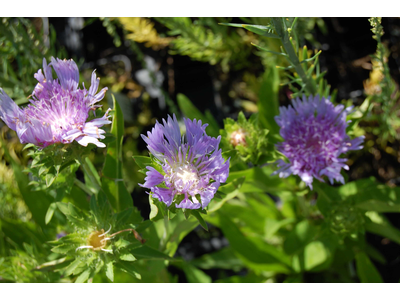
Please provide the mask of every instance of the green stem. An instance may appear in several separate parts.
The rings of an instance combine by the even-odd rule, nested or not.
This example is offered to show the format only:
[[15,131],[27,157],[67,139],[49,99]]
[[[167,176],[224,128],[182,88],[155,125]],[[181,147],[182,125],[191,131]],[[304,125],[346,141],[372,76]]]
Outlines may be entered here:
[[290,36],[282,18],[274,17],[273,16],[272,21],[276,31],[281,40],[282,43],[285,50],[288,55],[290,61],[293,66],[305,85],[306,91],[312,95],[317,95],[317,88],[314,82],[308,78],[302,66],[301,65],[297,55],[293,46],[290,40]]

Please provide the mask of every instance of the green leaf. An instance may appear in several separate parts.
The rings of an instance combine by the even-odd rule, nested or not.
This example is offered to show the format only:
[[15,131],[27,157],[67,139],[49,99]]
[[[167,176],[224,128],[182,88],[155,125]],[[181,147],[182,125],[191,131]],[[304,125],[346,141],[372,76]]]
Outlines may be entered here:
[[[116,139],[108,145],[106,157],[102,173],[103,174],[102,181],[102,187],[107,196],[107,197],[114,209],[118,212],[128,208],[133,207],[133,201],[130,194],[127,190],[122,177],[122,146],[124,130],[124,121],[122,111],[118,103],[112,95],[114,107],[114,114],[112,123],[111,132]],[[137,209],[135,209],[135,212],[139,223],[142,219]]]
[[112,209],[109,202],[107,201],[107,197],[104,192],[100,191],[96,196],[92,196],[90,201],[90,205],[92,212],[96,219],[98,224],[102,226],[109,226],[109,221],[110,216],[112,213]]
[[120,238],[115,244],[115,245],[117,249],[121,249],[126,247],[132,244],[131,243],[131,242],[128,241],[124,239]]
[[261,50],[267,52],[277,55],[284,56],[289,56],[286,53],[273,51],[267,49],[253,43],[251,43],[252,45]]
[[53,216],[55,209],[56,211],[57,205],[56,203],[51,203],[47,211],[45,218],[45,223],[48,224],[51,220]]
[[166,212],[167,208],[165,204],[157,199],[152,197],[150,193],[149,196],[150,212],[149,219],[154,222],[158,220],[163,219],[166,214]]
[[42,191],[30,191],[29,180],[26,174],[23,173],[19,164],[13,158],[9,153],[7,148],[4,143],[2,138],[0,138],[0,146],[4,152],[5,157],[11,164],[14,174],[15,179],[22,197],[25,203],[29,209],[35,222],[44,228],[46,226],[45,219],[49,206],[53,202],[53,198],[44,192]]
[[84,158],[85,162],[85,167],[87,166],[89,172],[88,173],[90,174],[90,178],[95,186],[100,186],[101,184],[100,177],[98,173],[98,172],[89,158],[90,157],[86,157]]
[[67,215],[67,219],[73,224],[77,227],[81,229],[85,229],[89,226],[88,225],[87,221],[80,218],[75,217],[71,215]]
[[280,37],[272,32],[274,31],[273,27],[269,26],[257,25],[249,25],[243,24],[242,26],[246,29],[259,35],[268,37],[273,38],[279,39]]
[[228,26],[232,27],[243,28],[243,24],[244,25],[246,24],[232,23],[219,23],[219,25]]
[[360,252],[356,254],[356,262],[357,274],[360,279],[361,283],[383,283],[382,277],[381,276],[376,268],[370,260],[368,256],[363,252]]
[[355,205],[358,208],[366,211],[387,212],[400,212],[400,203],[394,203],[390,201],[386,200],[386,201],[382,199],[383,201],[373,199],[375,200],[371,200],[359,203]]
[[397,229],[389,225],[376,224],[376,223],[371,222],[367,222],[365,225],[365,229],[368,231],[382,236],[388,238],[393,241],[399,244],[400,244],[400,230]]
[[284,243],[284,249],[287,254],[291,254],[298,253],[302,250],[304,246],[311,242],[317,233],[317,228],[311,224],[311,222],[307,220],[304,220],[298,223],[294,229],[288,236]]
[[211,283],[211,277],[206,274],[202,271],[191,264],[183,261],[178,263],[174,263],[174,265],[180,267],[184,272],[189,283]]
[[[195,218],[191,218],[185,219],[184,214],[182,213],[177,213],[173,218],[168,220],[168,227],[167,234],[164,238],[164,233],[161,239],[161,244],[164,246],[159,249],[166,253],[170,256],[174,256],[179,244],[186,235],[190,232],[196,227],[197,227],[199,223]],[[160,220],[155,223],[156,226],[163,228],[165,227],[165,218],[164,220]]]
[[84,217],[84,216],[80,210],[71,203],[68,203],[68,205],[69,215],[76,218],[81,219],[85,218]]
[[121,270],[126,272],[136,278],[140,280],[141,278],[141,274],[139,274],[136,268],[135,268],[131,262],[118,261],[115,265],[117,267],[121,269]]
[[275,193],[279,191],[285,190],[286,191],[294,187],[289,180],[284,181],[277,176],[271,176],[272,170],[270,166],[261,167],[256,167],[241,171],[230,172],[228,179],[228,183],[240,177],[245,177],[246,179],[240,188],[240,192],[245,193],[260,192],[264,192]]
[[129,208],[116,214],[114,214],[113,218],[116,220],[115,225],[116,227],[121,226],[125,224],[129,223],[130,219],[131,216],[133,212],[133,208]]
[[86,269],[83,273],[79,275],[80,276],[76,279],[75,283],[82,283],[89,279],[90,273],[91,275],[91,271],[90,269]]
[[280,84],[279,74],[277,69],[271,67],[264,73],[259,94],[259,99],[258,104],[260,125],[265,128],[269,129],[271,134],[278,134],[280,129],[274,118],[279,114],[279,101],[278,97],[279,91],[279,82]]
[[94,195],[92,195],[90,199],[90,209],[93,214],[96,218],[97,222],[101,223],[101,220],[99,220],[100,213],[100,209],[97,203],[96,196]]
[[46,174],[45,178],[46,182],[46,186],[48,187],[54,182],[55,178],[56,178],[54,174],[50,173],[49,173],[47,174]]
[[[220,186],[220,187],[215,195],[213,200],[210,204],[208,208],[209,213],[214,212],[221,208],[228,200],[232,199],[237,196],[241,187],[245,180],[245,177],[239,177],[226,184]],[[217,200],[216,198],[220,198],[222,200]]]
[[69,275],[73,274],[73,273],[78,266],[83,266],[86,264],[79,259],[75,259],[66,269],[64,274],[65,276],[69,276]]
[[155,249],[149,247],[145,245],[141,246],[143,247],[138,247],[129,251],[132,255],[138,258],[150,260],[174,260],[173,258]]
[[261,247],[257,245],[244,236],[235,223],[234,223],[219,210],[218,214],[220,221],[220,227],[235,253],[243,260],[245,264],[251,268],[255,268],[259,270],[265,270],[288,273],[290,269],[291,262],[288,256],[287,256],[275,247],[267,243],[263,242]]
[[87,195],[82,189],[75,185],[74,185],[69,193],[64,196],[63,201],[72,203],[79,208],[85,211],[89,211],[89,205],[90,207],[88,200]]
[[113,266],[113,262],[111,261],[106,264],[106,275],[112,283],[113,281],[114,283],[114,275]]
[[146,168],[148,166],[152,166],[152,162],[153,163],[151,158],[146,156],[133,156],[133,158],[137,165],[142,169]]
[[264,230],[266,239],[267,238],[273,238],[273,237],[281,228],[286,226],[287,225],[295,222],[296,220],[293,218],[287,218],[280,220],[276,220],[268,218],[266,218],[265,221],[265,228]]
[[67,216],[70,212],[68,207],[68,203],[58,202],[56,202],[57,207],[63,214]]
[[3,218],[0,218],[0,246],[3,238],[1,236],[3,232],[7,240],[11,241],[14,247],[18,248],[18,246],[22,248],[24,243],[28,242],[35,245],[39,250],[43,252],[48,251],[44,248],[44,244],[48,239],[44,235],[42,230],[35,224],[31,222],[22,222],[22,221]]
[[181,94],[177,94],[177,99],[179,107],[183,113],[186,117],[193,120],[194,119],[201,120],[204,125],[206,123],[210,125],[206,128],[206,131],[209,136],[217,137],[219,134],[219,127],[215,120],[214,120],[209,117],[207,117],[200,112],[185,95]]
[[366,254],[375,260],[381,263],[381,264],[385,264],[387,263],[386,259],[379,251],[369,244],[366,244],[365,250]]
[[55,241],[50,242],[48,243],[61,244],[72,244],[70,243],[80,244],[82,241],[82,235],[83,234],[75,232],[77,233],[72,233],[62,237],[59,239]]
[[304,253],[304,260],[305,270],[310,270],[319,265],[323,263],[328,259],[330,255],[324,245],[321,241],[313,241],[305,246]]
[[137,259],[132,254],[128,253],[129,254],[124,254],[120,255],[120,257],[119,258],[124,261],[136,261]]
[[[67,257],[62,257],[62,258],[45,263],[36,267],[35,269],[39,270],[42,272],[51,272],[58,271],[62,269],[64,269],[71,263],[72,259],[68,259],[67,261]],[[35,254],[31,254],[29,255],[33,255]]]
[[225,269],[230,270],[228,269],[238,270],[242,269],[244,266],[243,262],[237,257],[231,247],[226,247],[221,250],[204,255],[191,261],[191,264],[202,269]]
[[70,251],[76,248],[76,245],[72,244],[62,244],[60,245],[55,247],[51,249],[52,252],[61,254],[65,254]]
[[208,231],[208,228],[207,224],[199,213],[198,211],[192,210],[190,212],[199,222],[202,227],[207,231]]
[[233,180],[226,184],[220,186],[218,190],[220,192],[225,193],[223,194],[228,194],[240,189],[246,178],[247,177],[243,176]]

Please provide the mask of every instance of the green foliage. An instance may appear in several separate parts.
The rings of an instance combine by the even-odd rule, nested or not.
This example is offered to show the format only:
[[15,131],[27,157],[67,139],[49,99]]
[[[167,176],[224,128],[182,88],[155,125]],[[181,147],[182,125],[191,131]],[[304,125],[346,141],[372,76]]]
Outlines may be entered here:
[[359,277],[361,282],[366,283],[382,283],[383,281],[380,274],[379,273],[376,269],[375,267],[366,254],[362,252],[361,252],[356,255],[356,257],[357,273]]
[[79,166],[79,163],[76,158],[89,153],[90,149],[84,148],[75,142],[72,144],[54,144],[44,148],[40,148],[31,144],[27,144],[24,149],[30,149],[28,155],[32,158],[32,162],[26,172],[31,174],[33,178],[29,184],[34,186],[33,190],[43,190],[51,187],[53,189],[59,189],[65,187],[67,188],[66,192],[69,193],[75,177],[75,173]]
[[266,26],[260,25],[224,23],[223,25],[237,27],[242,27],[259,35],[264,36],[269,38],[280,39],[282,46],[279,52],[273,51],[257,45],[252,44],[262,51],[285,57],[290,66],[286,67],[276,67],[285,70],[294,70],[295,73],[287,75],[290,80],[289,83],[292,90],[294,92],[292,97],[299,97],[304,94],[309,95],[318,95],[326,97],[330,97],[330,87],[323,77],[326,72],[320,72],[318,57],[322,51],[320,51],[312,55],[305,45],[300,51],[299,41],[298,36],[295,31],[298,18],[279,18],[275,17],[271,19],[271,23]]
[[[279,113],[279,88],[281,81],[279,70],[285,71],[294,95],[311,94],[329,95],[330,89],[319,69],[318,58],[321,52],[313,52],[302,46],[306,40],[318,47],[310,32],[315,25],[323,27],[319,18],[241,18],[246,24],[231,24],[227,18],[155,18],[155,26],[146,19],[123,20],[100,18],[117,46],[123,45],[115,27],[120,23],[130,32],[133,47],[141,64],[144,54],[137,43],[151,43],[146,46],[169,45],[170,54],[178,54],[220,66],[224,74],[235,77],[229,70],[253,66],[253,53],[260,55],[265,71],[254,68],[248,71],[254,84],[249,88],[254,94],[253,113],[247,120],[242,112],[237,118],[224,120],[225,127],[222,131],[209,111],[201,112],[185,95],[177,94],[177,103],[184,116],[210,124],[206,129],[209,136],[222,135],[221,146],[224,159],[231,158],[230,173],[226,183],[221,185],[206,210],[177,210],[173,204],[169,208],[150,193],[148,199],[150,210],[149,220],[144,221],[133,201],[131,193],[143,179],[148,167],[163,171],[152,155],[144,157],[137,142],[143,127],[154,123],[151,112],[143,112],[133,126],[124,122],[124,110],[115,99],[111,131],[106,140],[106,152],[81,147],[76,144],[51,146],[41,149],[28,146],[30,163],[27,169],[8,144],[1,140],[1,156],[5,158],[0,167],[0,282],[176,282],[178,278],[169,272],[169,265],[180,269],[188,282],[211,282],[210,270],[221,269],[216,282],[303,282],[310,278],[325,282],[383,282],[382,277],[375,264],[388,264],[382,253],[367,243],[365,233],[370,232],[400,244],[400,231],[388,221],[384,213],[400,213],[400,189],[378,183],[372,178],[357,180],[337,187],[317,181],[312,192],[296,177],[281,178],[272,175],[276,166],[269,164],[281,156],[273,147],[280,140],[279,128],[274,119]],[[40,42],[46,37],[43,32],[36,32],[33,23],[26,19],[4,19],[0,26],[4,35],[0,40],[0,85],[21,104],[34,85],[32,74],[40,68],[43,57],[53,55],[55,47]],[[371,22],[379,50],[374,58],[385,77],[379,84],[383,92],[370,97],[350,118],[358,122],[382,108],[381,116],[389,116],[383,132],[389,132],[388,126],[396,122],[392,111],[397,96],[387,68],[387,53],[381,40],[383,33],[379,18],[372,18]],[[177,251],[184,238],[193,231],[209,238],[218,227],[230,245],[190,260],[183,260]],[[244,143],[231,144],[234,132],[244,134]],[[164,38],[155,31],[166,27],[175,39]],[[143,36],[144,29],[151,29],[151,37]],[[361,128],[354,126],[349,128],[353,134]],[[220,26],[220,22],[235,27]],[[126,27],[130,23],[137,27]]]
[[[113,96],[114,109],[114,113],[111,130],[111,133],[116,139],[107,146],[107,153],[103,169],[102,183],[101,184],[108,198],[117,212],[121,211],[127,208],[133,207],[133,201],[128,191],[127,190],[122,177],[122,147],[124,127],[124,121],[122,111],[117,101]],[[135,209],[140,218],[139,212]]]
[[[51,251],[65,257],[65,259],[73,261],[62,271],[64,276],[74,276],[76,282],[80,282],[91,281],[98,272],[104,271],[109,279],[113,280],[113,271],[115,267],[132,272],[133,266],[125,262],[133,262],[140,259],[157,259],[161,256],[164,259],[169,257],[153,249],[143,245],[144,241],[136,230],[134,213],[132,207],[120,213],[113,213],[110,205],[105,198],[100,195],[97,199],[93,195],[90,201],[91,210],[89,215],[69,202],[69,204],[58,202],[57,207],[66,217],[74,229],[74,232],[63,237],[51,243],[54,245]],[[108,231],[104,230],[106,223],[109,227]],[[111,230],[120,230],[112,233]],[[140,278],[140,273],[135,276]]]
[[[180,17],[171,17],[167,18],[156,18],[156,20],[164,25],[169,29],[168,35],[173,36],[178,36],[172,41],[173,47],[170,54],[175,54],[186,55],[193,59],[201,61],[208,62],[212,65],[219,63],[226,72],[231,66],[230,62],[235,61],[234,68],[240,68],[247,64],[246,59],[251,50],[246,44],[244,40],[244,35],[242,32],[230,31],[228,29],[218,25],[218,20],[215,18],[200,18],[194,21],[190,18]],[[226,19],[220,18],[221,23]]]
[[397,103],[400,97],[400,93],[398,93],[396,85],[390,74],[390,69],[388,63],[389,50],[382,40],[382,36],[384,35],[383,27],[381,24],[381,18],[377,17],[369,19],[373,36],[377,43],[377,49],[375,54],[371,55],[372,67],[372,71],[370,74],[370,78],[364,82],[364,87],[365,91],[368,96],[365,102],[369,104],[368,112],[374,112],[364,117],[365,120],[378,121],[380,127],[373,129],[373,132],[379,136],[379,139],[382,145],[386,145],[387,141],[392,141],[399,138],[398,129],[400,126],[400,121],[397,112]]

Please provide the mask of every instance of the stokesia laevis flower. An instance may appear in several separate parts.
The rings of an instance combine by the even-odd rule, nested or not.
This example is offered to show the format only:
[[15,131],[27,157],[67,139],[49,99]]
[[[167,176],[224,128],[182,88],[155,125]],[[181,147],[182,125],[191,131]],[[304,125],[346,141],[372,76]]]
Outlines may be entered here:
[[329,99],[311,96],[307,99],[304,95],[301,101],[301,98],[294,99],[292,103],[293,107],[280,107],[280,115],[274,118],[280,127],[280,134],[285,141],[277,144],[277,149],[288,158],[289,164],[279,159],[276,164],[281,168],[273,174],[279,174],[280,177],[287,177],[291,174],[297,175],[312,189],[313,178],[323,181],[322,176],[327,176],[332,185],[334,180],[344,184],[344,179],[340,172],[342,168],[348,171],[348,167],[345,163],[347,158],[339,158],[340,155],[352,150],[362,149],[363,136],[351,140],[346,133],[347,122],[346,119],[352,108],[346,108],[342,105],[334,106]]
[[153,197],[163,202],[169,207],[174,201],[177,208],[196,209],[201,208],[205,208],[213,198],[221,183],[225,182],[229,173],[229,159],[225,162],[221,154],[221,149],[218,149],[221,137],[216,138],[210,137],[206,134],[205,129],[208,125],[196,120],[184,119],[186,130],[186,134],[181,137],[179,125],[174,114],[173,119],[169,116],[167,121],[163,120],[163,125],[157,122],[151,132],[147,132],[147,136],[142,135],[142,137],[147,144],[148,149],[158,161],[160,168],[156,169],[148,165],[145,182],[142,186],[151,190]]
[[[21,109],[0,87],[0,117],[12,130],[16,131],[21,143],[30,143],[43,148],[52,144],[59,143],[68,144],[75,140],[84,147],[91,143],[99,147],[106,147],[99,139],[103,139],[105,131],[99,128],[104,125],[112,123],[108,118],[108,110],[103,117],[86,122],[90,111],[102,106],[94,104],[103,99],[107,88],[103,88],[98,94],[99,80],[93,70],[91,81],[91,87],[87,91],[83,84],[83,89],[78,88],[79,82],[79,70],[74,60],[61,60],[52,57],[49,66],[43,58],[43,73],[40,69],[34,76],[38,82],[32,94],[32,99],[27,107]],[[57,74],[58,79],[53,79],[50,65]]]

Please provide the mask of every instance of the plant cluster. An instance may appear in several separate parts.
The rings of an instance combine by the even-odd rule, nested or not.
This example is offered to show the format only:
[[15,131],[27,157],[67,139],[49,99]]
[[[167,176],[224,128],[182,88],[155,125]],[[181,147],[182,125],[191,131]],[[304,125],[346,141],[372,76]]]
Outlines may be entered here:
[[[383,282],[382,277],[373,262],[385,264],[385,257],[366,241],[366,231],[400,243],[400,232],[387,219],[383,213],[400,211],[400,188],[385,186],[371,177],[349,182],[345,170],[349,169],[348,156],[364,149],[364,137],[355,130],[365,114],[356,119],[353,106],[335,103],[335,96],[320,69],[318,58],[322,54],[301,46],[308,23],[297,18],[271,18],[268,24],[237,24],[225,19],[155,18],[154,22],[168,28],[168,38],[158,33],[152,20],[137,18],[121,18],[114,20],[103,18],[102,22],[116,42],[116,24],[121,24],[127,39],[156,51],[168,47],[171,53],[218,65],[227,73],[234,64],[237,69],[247,67],[252,43],[258,51],[279,56],[280,62],[267,68],[258,81],[258,98],[248,119],[242,111],[234,118],[224,118],[224,129],[209,111],[201,112],[185,95],[177,94],[177,105],[184,118],[173,113],[157,120],[152,117],[150,130],[129,129],[130,138],[124,140],[126,112],[120,94],[106,96],[107,86],[99,91],[100,79],[92,72],[90,89],[80,88],[80,73],[76,62],[52,57],[45,51],[33,57],[44,56],[42,69],[35,70],[36,84],[27,81],[32,97],[28,105],[21,107],[12,98],[18,99],[18,94],[6,89],[6,81],[0,81],[0,117],[16,135],[21,144],[27,144],[29,165],[25,168],[1,136],[2,155],[7,164],[0,164],[0,196],[6,194],[4,202],[12,208],[12,212],[0,214],[0,282],[178,282],[170,267],[181,269],[189,282],[210,282],[209,269],[231,270],[237,275],[219,277],[216,282],[303,282],[308,274],[319,274],[322,282]],[[229,243],[221,249],[188,261],[176,254],[182,240],[200,225],[206,233],[214,227],[219,228]],[[386,98],[392,94],[391,80],[384,58],[380,18],[370,19],[379,48],[375,60],[379,62],[385,79],[380,80],[381,93],[375,93],[368,101],[380,104],[384,112],[391,111],[395,103]],[[292,93],[291,103],[286,107],[279,104],[280,71],[284,73]],[[132,191],[148,195],[149,214],[145,216],[134,205]],[[102,114],[100,101],[107,96],[113,106]],[[15,21],[7,20],[2,24],[11,32],[15,32]],[[143,154],[135,150],[141,138],[148,148]],[[6,36],[0,43],[11,47]],[[8,180],[3,174],[13,176],[15,182]],[[18,79],[20,86],[25,79],[21,75]],[[16,210],[21,201],[24,209]],[[161,87],[159,95],[166,96]],[[237,274],[245,269],[245,275]]]

